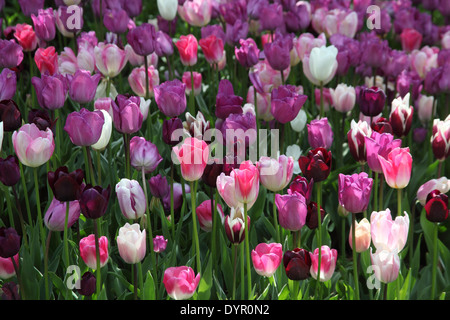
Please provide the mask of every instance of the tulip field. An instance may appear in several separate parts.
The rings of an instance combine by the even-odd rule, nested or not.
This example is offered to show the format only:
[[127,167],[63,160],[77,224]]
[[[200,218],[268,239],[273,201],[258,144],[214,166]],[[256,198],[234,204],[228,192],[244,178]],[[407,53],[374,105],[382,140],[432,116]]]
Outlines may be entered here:
[[[333,300],[450,300],[450,234],[448,194],[450,187],[450,1],[446,0],[60,0],[0,0],[0,295],[2,300],[161,300],[214,301]],[[249,305],[245,311],[264,314],[263,305]],[[195,315],[202,310],[185,308],[179,313]]]

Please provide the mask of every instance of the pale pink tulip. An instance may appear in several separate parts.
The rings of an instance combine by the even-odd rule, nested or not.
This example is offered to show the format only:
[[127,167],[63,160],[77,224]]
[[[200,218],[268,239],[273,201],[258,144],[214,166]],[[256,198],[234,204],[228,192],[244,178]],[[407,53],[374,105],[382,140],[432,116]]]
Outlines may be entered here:
[[[330,249],[328,246],[324,245],[321,248],[321,258],[320,277],[319,281],[324,282],[330,280],[335,270],[337,259],[337,249]],[[318,268],[319,256],[319,248],[316,248],[313,253],[310,253],[311,261],[312,262],[310,270],[311,276],[315,279],[317,279]]]
[[273,276],[281,262],[283,257],[282,246],[280,243],[259,243],[251,253],[252,260],[256,273],[262,276],[269,277]]
[[385,211],[373,212],[370,218],[371,238],[373,244],[377,250],[386,250],[391,251],[395,250],[399,253],[404,247],[407,241],[409,226],[409,216],[405,211],[404,216],[397,216],[393,221],[390,210],[386,209]]

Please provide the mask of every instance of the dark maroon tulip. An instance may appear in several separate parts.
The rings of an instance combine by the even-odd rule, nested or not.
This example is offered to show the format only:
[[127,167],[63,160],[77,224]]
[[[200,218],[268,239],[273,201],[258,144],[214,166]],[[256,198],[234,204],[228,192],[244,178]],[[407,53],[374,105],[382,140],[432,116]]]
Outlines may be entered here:
[[56,121],[58,121],[58,119],[52,120],[50,117],[49,113],[44,109],[33,109],[28,112],[28,123],[34,123],[40,130],[44,131],[48,128],[49,128],[53,131],[55,127]]
[[69,173],[67,166],[61,166],[55,172],[49,171],[48,174],[48,181],[51,188],[56,199],[62,202],[72,201],[77,200],[80,198],[84,176],[84,172],[80,169],[78,169]]
[[136,54],[143,56],[147,56],[151,54],[155,51],[156,31],[155,27],[148,23],[143,23],[143,24],[132,29],[128,32],[127,36],[127,40],[133,49]]
[[310,276],[311,260],[309,252],[304,249],[297,248],[291,251],[286,251],[283,256],[283,263],[285,268],[286,274],[288,278],[295,281],[300,280],[305,280]]
[[17,233],[17,231],[13,228],[0,227],[0,257],[5,258],[10,258],[16,255],[20,251],[21,237]]
[[309,204],[311,198],[314,182],[314,180],[308,181],[305,177],[299,175],[299,176],[295,177],[291,183],[290,184],[288,189],[292,192],[298,192],[304,196],[305,198],[306,203]]
[[158,174],[155,176],[151,177],[148,181],[150,188],[150,192],[154,197],[162,199],[169,193],[170,193],[170,187],[169,185],[166,177],[161,175],[162,174]]
[[87,271],[89,272],[85,272],[80,280],[80,288],[76,291],[80,294],[86,296],[91,296],[96,290],[96,279],[95,275],[91,272]]
[[163,123],[163,131],[162,140],[167,144],[171,146],[175,146],[177,144],[182,141],[182,136],[178,136],[176,132],[172,139],[172,134],[177,130],[182,130],[183,128],[183,124],[181,120],[181,119],[175,117],[168,120],[164,120]]
[[[317,203],[311,201],[308,205],[307,210],[306,223],[305,223],[308,227],[310,229],[314,229],[318,227],[318,214]],[[323,222],[324,217],[326,213],[322,206],[320,208],[321,222]]]
[[3,284],[1,289],[2,291],[1,298],[0,300],[20,300],[20,296],[18,292],[18,287],[16,283],[12,281],[9,281]]
[[393,134],[392,126],[386,118],[380,117],[374,122],[372,122],[371,127],[372,130],[377,132],[381,134],[384,133],[388,133]]
[[100,186],[93,186],[88,183],[83,190],[80,197],[79,202],[81,211],[85,217],[92,219],[96,219],[102,217],[106,212],[108,206],[108,202],[110,197],[110,185],[105,190]]
[[434,222],[441,222],[445,221],[448,217],[449,212],[448,203],[448,196],[445,194],[437,190],[435,190],[428,194],[427,199],[425,206],[426,216],[429,221]]
[[223,164],[221,163],[216,159],[212,163],[208,163],[205,168],[202,178],[202,181],[207,185],[213,188],[216,188],[216,184],[217,178],[223,171]]
[[17,105],[14,101],[10,99],[11,100],[6,100],[0,101],[0,121],[3,121],[3,128],[5,132],[12,132],[16,130],[21,127],[22,123],[22,117],[19,109]]
[[216,108],[215,113],[216,117],[222,119],[226,119],[229,115],[234,113],[239,114],[243,113],[242,106],[243,98],[234,94],[234,90],[232,85],[230,81],[226,79],[222,79],[219,83],[218,93],[216,97]]
[[360,106],[360,110],[365,116],[372,117],[379,115],[383,111],[386,99],[386,95],[383,90],[377,87],[372,87],[370,88],[361,88],[359,100]]
[[16,157],[12,155],[10,155],[5,159],[0,158],[0,181],[6,186],[14,186],[20,179],[20,170],[18,161]]
[[308,152],[307,156],[301,156],[299,159],[299,165],[302,172],[305,177],[309,180],[313,179],[315,183],[317,183],[325,180],[328,176],[330,174],[331,168],[332,157],[331,152],[323,148],[317,148],[309,151]]

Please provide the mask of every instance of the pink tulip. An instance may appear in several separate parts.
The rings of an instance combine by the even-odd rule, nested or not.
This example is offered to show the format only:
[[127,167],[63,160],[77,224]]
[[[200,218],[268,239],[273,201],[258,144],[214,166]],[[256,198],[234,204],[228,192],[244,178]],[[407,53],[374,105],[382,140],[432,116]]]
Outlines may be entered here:
[[[95,238],[95,234],[91,234],[86,237],[82,238],[79,243],[80,255],[86,265],[90,268],[95,270],[97,267],[96,251]],[[108,249],[108,240],[104,235],[98,239],[99,243],[100,259],[100,267],[103,267],[107,262],[109,258]]]
[[403,148],[394,148],[388,155],[387,158],[385,158],[379,155],[378,157],[382,168],[386,183],[392,188],[397,189],[402,189],[406,187],[409,183],[411,175],[412,165],[412,157],[409,151],[409,147]]
[[[211,209],[211,200],[204,200],[196,209],[196,211],[197,217],[199,221],[200,228],[206,232],[210,232],[212,231],[213,223],[213,213]],[[223,224],[224,218],[224,213],[221,205],[217,203],[216,208],[216,212],[219,217],[220,217],[221,221],[222,225]]]
[[416,101],[415,106],[417,110],[417,113],[418,117],[422,124],[426,125],[432,119],[433,115],[434,101],[434,97],[432,96],[427,96],[422,94],[421,93]]
[[159,253],[165,251],[167,244],[168,240],[164,238],[164,236],[159,235],[154,238],[153,239],[153,249],[155,253]]
[[225,202],[230,208],[234,208],[238,206],[240,204],[235,195],[235,186],[234,171],[231,171],[230,175],[226,175],[226,174],[222,172],[217,178],[216,184],[217,188],[219,194]]
[[326,37],[324,33],[322,33],[316,38],[310,33],[303,33],[297,38],[298,39],[293,41],[294,46],[293,50],[295,50],[300,60],[302,61],[305,56],[310,54],[312,49],[315,47],[321,47],[326,45]]
[[[146,96],[146,90],[145,85],[146,87],[145,67],[141,66],[133,69],[128,78],[128,82],[132,90],[137,96],[144,97]],[[159,71],[152,65],[149,65],[147,72],[148,72],[149,84],[148,90],[149,94],[149,98],[154,96],[154,87],[160,84]]]
[[[195,72],[193,72],[194,88],[194,95],[196,96],[200,94],[201,92],[202,86],[201,88],[202,82],[202,77],[201,73]],[[184,72],[182,78],[182,82],[186,85],[186,89],[185,91],[187,96],[189,96],[192,89],[191,78],[191,72]]]
[[378,250],[374,253],[372,253],[372,247],[370,254],[372,265],[376,279],[383,283],[387,283],[392,282],[396,280],[398,276],[400,267],[400,259],[398,254],[396,251],[382,250]]
[[[328,246],[324,245],[321,248],[321,258],[320,277],[319,281],[324,282],[330,280],[334,272],[336,266],[337,256],[337,249],[330,249]],[[316,248],[313,253],[310,253],[311,260],[312,262],[310,271],[311,275],[314,279],[317,279],[319,255],[319,248]]]
[[[44,222],[47,228],[52,231],[64,231],[66,211],[67,207],[67,202],[62,202],[54,198],[51,203],[46,212],[44,218]],[[68,227],[69,228],[77,221],[80,215],[81,211],[78,200],[69,202]]]
[[330,89],[331,99],[332,97],[332,104],[337,111],[344,113],[350,111],[354,108],[356,100],[356,95],[355,88],[351,86],[347,86],[346,84],[340,84],[334,89]]
[[249,204],[253,204],[256,200],[259,190],[259,174],[258,170],[254,164],[249,160],[240,164],[239,169],[233,169],[235,176],[234,175],[235,183],[235,188],[236,198],[239,202]]
[[145,229],[141,231],[138,223],[132,224],[127,223],[119,229],[119,233],[117,237],[117,245],[119,254],[124,261],[129,264],[135,264],[143,260],[145,256],[146,252],[146,231]]
[[96,66],[101,73],[106,77],[112,78],[118,75],[122,71],[125,66],[127,62],[127,55],[125,50],[121,49],[115,44],[108,44],[100,42],[94,49],[95,60]]
[[[14,266],[12,262],[11,258],[6,258],[0,257],[0,279],[5,280],[6,280],[16,275]],[[14,255],[14,260],[17,267],[19,266],[19,254]]]
[[322,147],[320,148],[330,149],[333,141],[333,132],[328,120],[326,117],[319,119],[315,119],[311,120],[310,124],[307,124],[308,136],[308,141],[312,149]]
[[[360,222],[356,222],[355,231],[355,238],[356,252],[360,253],[365,251],[370,247],[371,241],[371,233],[370,222],[365,218],[363,218]],[[353,248],[352,225],[350,226],[349,237],[349,243],[351,248]]]
[[58,55],[53,46],[50,46],[44,49],[42,48],[38,48],[35,53],[34,60],[41,74],[45,74],[54,75],[58,70]]
[[383,171],[380,163],[379,156],[386,158],[391,151],[396,148],[401,146],[401,139],[394,139],[393,135],[389,133],[379,133],[373,130],[370,137],[366,136],[364,137],[365,139],[366,155],[367,163],[370,169],[375,172],[382,173]]
[[17,131],[13,131],[12,140],[15,152],[21,163],[30,167],[39,167],[48,161],[51,157],[55,148],[55,144],[52,131],[48,128],[44,131],[39,130],[37,126],[33,123],[29,124],[25,124]]
[[419,51],[418,49],[414,50],[410,53],[410,57],[411,69],[419,74],[420,78],[424,79],[429,71],[434,68],[438,67],[437,59],[438,57],[439,48],[435,47],[424,46]]
[[199,42],[198,42],[204,54],[206,61],[211,64],[218,63],[221,61],[224,54],[224,44],[221,38],[216,37],[213,33],[207,37],[200,39]]
[[374,212],[370,216],[371,234],[372,242],[377,250],[386,250],[391,251],[395,250],[399,253],[404,247],[407,241],[409,226],[409,217],[407,213],[403,216],[398,216],[393,220],[389,209],[384,210],[386,211]]
[[408,52],[410,52],[416,49],[419,49],[421,45],[422,41],[422,34],[416,30],[412,28],[404,28],[401,34],[400,33],[400,38],[402,46],[403,51]]
[[184,179],[188,181],[195,181],[201,178],[208,161],[209,154],[209,150],[208,146],[205,141],[190,137],[186,138],[181,147],[177,146],[173,147],[173,152],[177,158],[172,160],[177,161],[181,166],[181,172]]
[[292,157],[288,157],[282,154],[278,159],[279,160],[268,157],[261,157],[257,164],[258,171],[260,176],[261,184],[269,190],[275,192],[283,190],[287,186],[291,180],[293,175],[294,161]]
[[14,37],[17,39],[18,43],[22,46],[23,50],[23,51],[28,52],[34,51],[37,46],[37,37],[31,25],[24,23],[22,24],[17,24],[15,27]]
[[200,27],[207,25],[210,22],[212,14],[212,2],[214,1],[208,0],[194,0],[190,1],[186,1],[181,5],[178,6],[178,13],[182,20],[193,26]]
[[281,262],[283,257],[282,246],[280,243],[259,243],[251,253],[252,260],[256,273],[262,276],[269,277],[273,276]]
[[179,40],[175,44],[179,52],[181,61],[184,66],[194,66],[197,62],[198,42],[194,35],[190,34],[186,36],[185,35],[181,35]]
[[178,300],[183,300],[191,298],[198,286],[200,279],[200,274],[195,275],[195,274],[192,268],[185,266],[181,266],[179,267],[170,267],[165,270],[163,279],[163,283],[169,296],[173,299]]

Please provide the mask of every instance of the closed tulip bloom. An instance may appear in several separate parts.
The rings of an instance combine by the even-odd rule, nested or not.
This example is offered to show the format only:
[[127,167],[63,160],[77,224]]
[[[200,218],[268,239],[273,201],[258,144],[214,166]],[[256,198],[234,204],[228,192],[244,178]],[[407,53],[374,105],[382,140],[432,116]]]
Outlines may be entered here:
[[262,276],[269,277],[273,276],[281,262],[283,257],[282,246],[280,243],[259,243],[251,253],[252,260],[256,273]]
[[444,161],[450,154],[450,115],[443,121],[438,119],[433,120],[433,124],[431,142],[433,153],[436,159],[440,161]]
[[377,87],[372,87],[368,88],[362,88],[359,95],[359,100],[360,110],[363,114],[367,116],[372,117],[379,115],[383,111],[386,99],[386,95],[384,91]]
[[[0,257],[0,279],[5,280],[6,280],[16,275],[14,265],[11,259],[12,258],[6,258]],[[13,257],[16,266],[19,266],[19,255],[17,254]]]
[[[54,197],[45,214],[44,219],[44,223],[49,230],[59,232],[64,231],[67,206],[67,202],[62,202]],[[69,201],[68,229],[71,228],[74,223],[78,220],[81,212],[78,200]]]
[[48,128],[44,131],[39,130],[37,126],[33,123],[31,124],[25,124],[19,129],[13,132],[12,139],[15,152],[20,162],[25,165],[31,167],[39,167],[48,161],[52,156],[55,146],[52,130]]
[[283,8],[281,4],[277,3],[267,4],[260,7],[259,14],[261,18],[260,21],[261,26],[261,30],[269,30],[273,31],[279,27],[283,24]]
[[149,173],[154,171],[159,163],[163,160],[159,153],[157,148],[154,144],[142,137],[134,136],[130,142],[130,156],[131,164],[135,169],[140,171],[144,170],[145,173]]
[[51,110],[55,110],[63,107],[65,103],[69,87],[69,81],[65,76],[58,74],[52,76],[43,74],[41,78],[33,77],[31,81],[33,85],[36,92],[38,102],[40,106],[44,109]]
[[10,227],[9,228],[5,227],[0,227],[0,258],[10,258],[15,256],[19,252],[21,244],[21,238],[15,229]]
[[344,207],[345,210],[355,214],[360,213],[366,210],[368,206],[370,199],[371,191],[373,183],[373,178],[368,178],[368,174],[364,172],[359,173],[361,174],[357,174],[347,175],[339,174],[339,201],[340,205]]
[[88,71],[79,69],[81,70],[77,70],[73,76],[69,76],[70,83],[69,88],[69,95],[72,100],[80,104],[84,105],[94,100],[96,92],[97,87],[101,77],[98,73],[93,75]]
[[[179,212],[184,200],[183,193],[183,188],[181,184],[179,183],[174,183],[173,188],[174,192],[173,193],[173,202],[174,212]],[[170,188],[166,195],[162,198],[162,202],[165,212],[169,212],[171,207],[171,203]],[[189,194],[190,192],[190,188],[189,184],[184,184],[185,194]]]
[[[321,248],[321,258],[320,273],[320,277],[319,281],[324,282],[330,280],[335,270],[337,259],[337,249],[330,249],[328,246],[324,245]],[[319,250],[320,249],[316,248],[313,253],[310,253],[312,262],[310,271],[311,275],[314,279],[317,279],[318,268],[319,258]]]
[[176,18],[178,6],[178,1],[176,0],[157,0],[157,4],[159,13],[162,17],[164,19],[168,21],[171,21]]
[[374,212],[373,211],[370,217],[371,233],[372,242],[377,250],[384,250],[400,252],[404,247],[408,237],[409,223],[410,223],[408,214],[405,212],[404,216],[397,216],[393,221],[389,208],[384,211]]
[[370,169],[375,172],[382,173],[382,168],[378,157],[379,155],[386,158],[391,151],[396,148],[401,147],[401,139],[394,139],[393,135],[389,133],[379,133],[373,130],[370,137],[365,136],[365,140],[366,154],[367,163]]
[[163,114],[169,117],[177,117],[185,111],[187,103],[185,89],[186,91],[186,85],[176,78],[175,80],[163,82],[163,83],[155,87],[154,86],[155,102],[157,103],[158,107]]
[[122,178],[115,186],[116,195],[119,202],[120,209],[122,213],[126,219],[136,219],[141,218],[144,214],[147,206],[144,192],[138,181]]
[[0,67],[5,68],[14,68],[21,64],[23,60],[23,55],[22,47],[13,40],[0,39]]
[[16,72],[8,68],[4,68],[0,74],[0,101],[5,100],[9,100],[13,98],[16,92],[17,84],[17,79]]
[[96,143],[99,139],[101,135],[104,122],[104,114],[100,111],[90,111],[84,108],[83,108],[78,112],[74,111],[67,116],[65,125],[64,129],[69,135],[70,139],[72,143],[78,146],[90,146]]
[[[305,223],[308,228],[312,230],[318,228],[318,220],[319,222],[318,215],[318,207],[316,202],[310,201],[307,206],[307,212],[306,221]],[[322,223],[324,218],[326,214],[326,213],[322,206],[321,206],[319,210],[320,212],[320,220]]]
[[208,25],[212,17],[213,5],[211,0],[193,0],[191,1],[186,1],[181,5],[178,6],[178,13],[182,20],[193,26],[198,27],[202,27]]
[[310,253],[304,249],[297,248],[291,251],[286,251],[283,256],[283,263],[287,277],[291,280],[297,281],[302,280],[308,279],[310,275],[311,263],[312,265],[311,257]]
[[[197,72],[193,72],[194,86],[194,95],[196,96],[200,94],[202,89],[202,77],[201,73]],[[182,77],[182,81],[185,85],[186,87],[185,91],[186,95],[190,95],[191,89],[192,91],[191,77],[191,73],[189,72],[185,72]]]
[[267,60],[271,67],[275,70],[282,71],[290,67],[290,51],[292,50],[293,46],[292,38],[289,36],[282,36],[281,34],[277,34],[277,35],[273,41],[264,45],[264,54]]
[[168,240],[163,237],[165,236],[161,236],[159,235],[154,238],[153,239],[153,249],[155,253],[159,253],[165,251],[167,244]]
[[198,42],[194,35],[190,34],[186,36],[185,35],[181,35],[179,40],[175,44],[179,52],[181,61],[184,66],[194,66],[197,62]]
[[[128,82],[133,92],[140,97],[145,97],[147,93],[146,87],[145,65],[140,67],[134,68],[128,77]],[[160,81],[159,74],[158,70],[153,65],[149,65],[147,70],[149,82],[148,91],[149,97],[154,97],[154,88],[159,85]]]
[[55,26],[56,19],[52,8],[48,8],[46,9],[42,9],[38,10],[38,15],[30,14],[34,25],[34,29],[36,34],[39,39],[48,42],[54,39],[56,34],[56,24]]
[[148,181],[150,189],[150,192],[154,197],[162,199],[170,192],[170,188],[166,177],[161,175],[162,174],[157,174],[149,179]]
[[14,36],[17,40],[20,45],[23,49],[23,51],[28,52],[33,51],[36,49],[37,45],[37,39],[36,34],[33,29],[31,25],[24,23],[22,24],[17,24],[15,28],[15,31]]
[[370,250],[370,255],[375,277],[379,281],[384,283],[388,283],[392,282],[396,280],[398,276],[400,268],[400,259],[398,254],[396,251],[382,250],[377,249],[375,253],[372,253],[372,247]]
[[294,161],[292,157],[288,157],[284,155],[280,155],[279,159],[275,159],[268,157],[261,157],[257,163],[257,167],[259,171],[260,178],[261,184],[269,190],[275,192],[283,190],[289,183],[291,181],[293,174]]
[[438,190],[434,190],[427,195],[426,205],[425,203],[426,218],[430,221],[434,223],[438,223],[443,222],[448,218],[449,211],[448,202],[448,197],[446,194],[442,193]]
[[198,43],[202,50],[204,54],[206,61],[211,64],[217,63],[221,61],[224,53],[224,44],[222,40],[214,35],[215,34],[212,34],[207,37],[199,40]]
[[239,206],[240,202],[236,199],[235,190],[235,186],[234,171],[231,171],[230,175],[226,175],[226,174],[222,172],[217,178],[216,185],[217,185],[217,189],[219,194],[227,205],[231,208]]
[[123,9],[117,8],[113,8],[115,9],[106,10],[103,15],[103,22],[105,26],[110,32],[118,34],[125,33],[128,29],[128,24],[130,20],[127,12]]
[[[0,181],[6,186],[13,186],[17,184],[17,183],[20,179],[20,174],[19,165],[18,161],[16,157],[12,155],[10,155],[5,158],[6,159],[0,158]],[[1,127],[0,125],[0,129],[1,131]]]
[[121,49],[115,44],[107,44],[100,42],[94,49],[95,62],[96,66],[101,73],[106,77],[112,78],[118,75],[122,71],[125,66],[127,62],[127,55],[125,50]]
[[[194,181],[199,180],[202,176],[205,168],[208,161],[209,154],[209,150],[208,146],[205,141],[194,138],[186,138],[183,143],[180,147],[177,146],[173,147],[173,156],[171,157],[177,160],[181,167],[181,173],[184,179],[188,181]],[[177,158],[172,157],[174,156]]]
[[[213,228],[213,218],[213,213],[211,209],[211,199],[210,201],[209,199],[204,201],[196,208],[196,212],[200,227],[200,228],[206,232],[211,232]],[[223,224],[224,218],[224,213],[221,205],[218,203],[216,206],[216,212],[221,221],[222,225]],[[215,218],[217,218],[217,216],[214,217]],[[213,203],[215,203],[214,200]]]
[[333,141],[333,134],[332,129],[326,117],[317,120],[313,120],[307,125],[308,131],[308,141],[310,145],[313,149],[321,147],[321,148],[330,149]]
[[62,166],[54,171],[49,171],[47,176],[49,185],[53,192],[55,198],[62,202],[78,200],[81,194],[84,177],[84,172],[80,169],[70,172],[66,166]]
[[422,34],[413,28],[404,28],[401,34],[400,33],[400,37],[402,48],[403,50],[407,52],[411,52],[416,49],[420,49],[421,44],[423,39]]
[[288,189],[288,193],[283,195],[279,194],[275,194],[275,201],[278,211],[278,217],[280,226],[287,230],[294,231],[298,231],[302,229],[306,222],[307,212],[308,212],[307,207],[306,201],[304,196],[297,192],[292,192]]
[[146,252],[146,230],[140,230],[140,226],[136,223],[131,225],[127,222],[124,226],[119,229],[119,233],[117,237],[117,245],[119,254],[124,261],[129,264],[135,264],[140,262],[144,259]]
[[133,49],[136,54],[143,56],[147,56],[151,54],[155,51],[156,31],[155,27],[149,23],[144,23],[139,26],[130,30],[127,35],[127,40]]
[[[91,234],[81,239],[79,245],[80,255],[86,265],[90,268],[96,270],[97,268],[96,248],[95,241],[95,234]],[[97,240],[99,241],[100,263],[100,268],[106,265],[108,261],[109,257],[108,248],[108,240],[106,236],[102,236]]]
[[167,268],[164,272],[163,283],[169,296],[170,297],[175,300],[185,300],[191,298],[198,286],[200,279],[200,274],[195,275],[195,274],[192,268],[185,266],[181,266],[179,267],[171,267]]
[[311,199],[314,182],[314,180],[308,181],[305,177],[298,175],[300,176],[295,177],[293,181],[289,184],[289,189],[292,193],[297,192],[303,195],[307,204],[309,203]]
[[11,132],[21,127],[22,121],[22,117],[19,109],[16,103],[12,100],[2,100],[0,103],[0,121],[3,122],[3,130],[6,132]]
[[76,291],[80,294],[86,296],[91,296],[96,290],[96,279],[95,275],[91,272],[87,271],[83,275],[80,280],[80,288]]
[[45,0],[18,0],[21,9],[23,14],[28,17],[32,14],[37,14],[40,9],[43,9]]
[[411,177],[412,161],[412,157],[409,151],[409,147],[403,148],[394,148],[388,155],[387,158],[385,158],[379,155],[378,157],[382,168],[386,183],[392,188],[397,189],[402,189],[406,187],[409,183]]
[[340,84],[334,89],[330,89],[331,99],[332,97],[332,103],[335,109],[340,112],[345,113],[350,111],[354,108],[356,100],[356,95],[355,88],[351,86],[344,84]]
[[113,102],[113,122],[115,127],[117,131],[127,134],[131,134],[137,132],[142,126],[143,119],[143,115],[140,108],[140,99],[135,96],[120,95],[120,93]]
[[433,116],[434,100],[434,96],[428,96],[421,94],[416,102],[415,106],[417,110],[417,113],[418,117],[422,124],[427,124],[431,120]]
[[297,91],[295,87],[291,85],[284,85],[274,88],[271,93],[271,112],[277,121],[281,123],[286,123],[294,120],[297,115],[307,99],[307,96],[302,94],[297,93]]
[[297,115],[290,123],[292,129],[296,132],[302,132],[306,126],[307,118],[306,112],[302,109],[301,108]]
[[392,105],[390,117],[390,121],[393,131],[396,136],[401,137],[406,136],[409,132],[411,128],[413,116],[413,111],[414,111],[413,107],[409,105],[409,98],[410,94],[408,92],[403,99],[400,96],[392,101]]
[[[225,232],[230,242],[235,245],[239,244],[244,240],[245,236],[245,229],[244,214],[242,206],[235,207],[231,207],[230,214],[225,218],[224,222]],[[250,217],[251,216],[247,215],[247,222],[248,228],[250,225]]]
[[82,192],[79,200],[81,211],[86,218],[93,219],[97,219],[101,217],[105,214],[107,209],[110,196],[110,185],[105,189],[99,186],[93,186],[88,184],[84,188]]
[[236,198],[241,203],[253,204],[256,200],[259,190],[259,181],[260,181],[258,169],[256,167],[250,160],[241,163],[238,169],[234,169],[235,188]]
[[235,47],[235,56],[237,60],[243,67],[248,68],[252,67],[258,63],[260,51],[257,46],[256,42],[251,38],[245,39],[239,39],[240,48]]
[[173,118],[166,120],[163,121],[162,135],[162,139],[164,143],[171,146],[175,146],[177,144],[182,141],[182,136],[179,135],[180,132],[183,131],[183,123],[180,118],[173,117]]
[[53,76],[58,70],[58,55],[53,46],[50,46],[46,48],[38,48],[35,53],[34,60],[41,74],[47,73]]
[[349,148],[352,155],[355,160],[360,163],[365,163],[367,160],[367,155],[365,142],[365,138],[372,136],[372,130],[370,126],[367,122],[359,120],[357,124],[353,119],[351,122],[351,128],[347,134]]
[[[355,227],[355,236],[356,252],[360,253],[365,251],[370,247],[371,241],[371,233],[370,222],[365,218],[363,218],[360,222],[356,222]],[[349,244],[352,249],[353,247],[352,228],[352,224],[350,227],[349,236]]]
[[307,156],[300,156],[299,161],[300,168],[304,176],[309,180],[313,179],[315,183],[323,181],[327,178],[330,173],[331,169],[331,165],[332,159],[331,152],[323,148],[318,148],[308,151]]
[[100,137],[97,142],[90,146],[95,150],[97,151],[101,151],[105,149],[109,143],[112,133],[112,119],[110,115],[107,111],[103,110],[97,110],[99,111],[103,114],[104,118],[104,124],[103,124]]
[[312,48],[309,58],[309,69],[311,74],[319,83],[326,84],[331,80],[335,73],[337,68],[337,62],[336,58],[338,50],[335,46],[332,45],[327,47],[323,46],[319,48]]
[[432,179],[420,186],[417,192],[417,200],[423,205],[421,206],[425,206],[426,202],[428,196],[432,191],[437,190],[441,193],[445,194],[446,193],[450,190],[450,180],[446,177],[442,177],[437,179]]
[[221,79],[219,85],[218,92],[216,98],[216,107],[215,114],[217,118],[226,119],[229,115],[234,113],[239,114],[243,113],[242,106],[243,98],[239,96],[234,94],[233,84],[227,79]]

